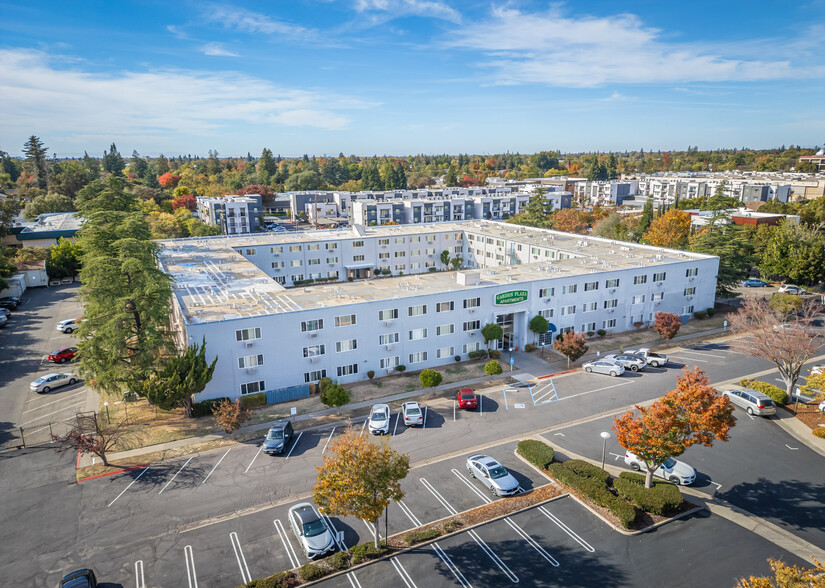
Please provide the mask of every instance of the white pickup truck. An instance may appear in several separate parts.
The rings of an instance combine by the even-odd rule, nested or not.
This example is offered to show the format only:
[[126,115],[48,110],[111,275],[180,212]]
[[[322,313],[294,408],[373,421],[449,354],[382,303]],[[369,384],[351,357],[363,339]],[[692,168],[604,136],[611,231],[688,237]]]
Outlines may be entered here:
[[640,348],[640,349],[627,352],[644,357],[648,365],[655,367],[665,366],[669,361],[667,355],[660,353],[653,352],[648,348]]

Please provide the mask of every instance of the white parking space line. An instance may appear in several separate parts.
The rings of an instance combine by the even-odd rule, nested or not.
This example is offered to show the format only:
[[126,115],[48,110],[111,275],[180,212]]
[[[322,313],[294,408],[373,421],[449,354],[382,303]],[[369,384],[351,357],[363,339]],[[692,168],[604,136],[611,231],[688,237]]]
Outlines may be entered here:
[[455,423],[456,417],[456,401],[454,398],[453,403],[453,420]]
[[624,382],[587,391],[574,394],[567,396],[560,397],[559,400],[564,400],[605,390],[627,385],[634,383],[632,379]]
[[286,536],[286,532],[280,520],[276,518],[273,523],[283,544],[288,557],[293,568],[298,568],[300,564],[294,549]]
[[[512,583],[518,583],[519,579],[512,571],[473,529],[466,532],[502,571]],[[447,509],[450,514],[457,516],[458,512],[425,478],[420,478],[420,482],[425,486],[436,499],[439,502]]]
[[552,513],[547,510],[544,506],[541,506],[537,509],[555,524],[586,550],[591,553],[595,552],[595,549],[581,537],[570,529],[566,524],[561,521]]
[[170,480],[164,486],[160,491],[159,494],[162,494],[165,489],[170,485],[182,470],[191,462],[194,457],[195,456],[192,456],[186,461]]
[[[507,398],[507,389],[504,389],[503,392],[504,401],[505,405],[505,410],[509,410],[509,408]],[[511,389],[512,392],[516,392],[516,390],[515,389]]]
[[20,414],[25,414],[29,412],[40,410],[46,406],[58,403],[80,395],[85,395],[87,391],[83,390],[74,394],[61,398],[42,404],[34,408],[25,410]]
[[328,446],[329,442],[330,442],[337,427],[333,427],[327,440],[323,448],[322,453],[323,454],[324,454]]
[[397,431],[398,423],[400,419],[400,412],[395,414],[396,418],[395,423],[393,430],[392,436],[395,436]]
[[[472,586],[460,570],[446,553],[439,545],[437,541],[430,544],[432,548],[445,565],[452,573],[461,586],[465,588],[472,588]],[[414,525],[418,527],[422,526],[422,522],[418,518],[403,501],[398,501],[397,503],[403,512]]]
[[624,455],[616,454],[612,452],[609,452],[609,454],[615,457],[615,460],[613,461],[618,461],[618,459],[624,457]]
[[362,588],[360,583],[356,577],[353,572],[347,572],[347,577],[351,584],[352,588]]
[[528,387],[534,406],[553,402],[559,399],[553,380],[551,378],[548,383],[541,387],[536,386],[536,391],[534,392],[532,387]]
[[188,582],[189,588],[197,588],[198,586],[193,554],[191,545],[187,545],[184,549]]
[[700,359],[689,357],[674,356],[670,356],[671,361],[672,360],[676,360],[685,363],[692,361],[703,363],[709,362],[711,360],[704,359]]
[[86,400],[82,400],[73,404],[51,412],[36,417],[29,421],[24,422],[19,425],[22,427],[34,423],[50,416],[56,414],[72,409],[72,410],[84,405]]
[[[376,526],[369,522],[365,520],[361,519],[367,528],[369,532],[371,537],[374,537],[374,535],[376,531]],[[380,532],[380,529],[378,529],[378,533],[379,539],[383,539],[383,537]]]
[[716,489],[717,491],[721,489],[722,485],[718,483],[714,482],[711,480],[709,480],[709,482],[717,487]]
[[406,570],[396,558],[390,558],[390,561],[394,568],[396,572],[401,578],[407,588],[418,588]]
[[365,420],[362,426],[362,428],[359,434],[359,436],[362,436],[367,423],[367,420]]
[[798,447],[792,447],[786,444],[784,445],[790,450],[798,450]]
[[244,473],[248,473],[249,469],[251,468],[258,456],[262,451],[263,447],[263,444],[261,444],[258,451],[253,458],[253,459],[247,467]]
[[347,551],[348,549],[345,542],[343,538],[343,533],[340,534],[330,518],[325,515],[321,515],[326,522],[329,527],[332,531],[334,540],[340,551]]
[[240,543],[238,536],[236,532],[232,532],[229,534],[233,549],[239,568],[242,580],[245,584],[252,580]]
[[295,448],[298,444],[301,437],[303,433],[303,431],[302,430],[299,434],[295,439],[286,457],[286,460],[288,460]]
[[123,490],[118,496],[107,505],[107,508],[111,506],[117,500],[136,482],[140,479],[143,475],[152,466],[148,466],[143,469],[139,475]]
[[231,450],[231,448],[229,448],[215,465],[203,481],[202,484],[205,484],[206,482],[212,474]]
[[139,560],[135,562],[135,568],[136,588],[145,588],[145,581],[143,561]]
[[424,413],[422,429],[425,429],[426,427],[427,413],[427,408],[425,405],[424,409]]

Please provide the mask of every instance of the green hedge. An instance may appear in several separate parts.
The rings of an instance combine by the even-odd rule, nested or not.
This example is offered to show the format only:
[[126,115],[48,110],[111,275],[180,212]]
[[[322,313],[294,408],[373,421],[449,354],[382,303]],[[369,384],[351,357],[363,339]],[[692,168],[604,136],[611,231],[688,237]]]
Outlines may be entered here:
[[299,571],[299,574],[302,580],[306,581],[310,581],[322,578],[328,573],[324,568],[312,563],[307,563],[302,566]]
[[257,393],[246,395],[240,397],[240,404],[243,409],[248,409],[267,405],[266,394],[262,392]]
[[496,359],[496,360],[501,358],[501,352],[498,350],[491,350],[488,356],[492,359]]
[[373,542],[357,545],[351,549],[352,556],[351,560],[352,566],[357,565],[364,561],[377,558],[383,555],[388,551],[387,547],[382,544],[382,546],[376,549]]
[[535,351],[536,347],[536,345],[532,344],[526,344],[524,347],[524,351],[526,352],[530,352]]
[[289,571],[282,571],[267,577],[253,580],[243,586],[246,588],[291,588],[298,585],[299,583],[298,579]]
[[213,416],[213,409],[224,400],[230,401],[230,399],[226,397],[212,399],[193,403],[193,416],[198,417]]
[[[613,494],[607,484],[608,474],[599,468],[581,460],[572,460],[562,463],[551,463],[547,470],[559,481],[571,487],[596,504],[609,509],[619,520],[622,525],[626,528],[630,527],[636,519],[636,510],[632,504],[625,499]],[[596,475],[591,468],[605,473]],[[595,474],[590,476],[586,474]]]
[[441,533],[435,527],[420,531],[412,531],[405,534],[404,539],[408,545],[412,546],[413,545],[439,537]]
[[342,570],[348,568],[350,564],[350,560],[351,556],[349,552],[345,551],[339,551],[334,554],[325,559],[325,560],[332,569],[338,570]]
[[645,475],[628,472],[623,472],[618,479],[613,480],[613,486],[620,496],[627,499],[639,508],[647,512],[658,515],[668,515],[678,510],[683,502],[683,498],[677,486],[668,482],[655,480],[652,488],[644,488]]
[[778,405],[785,405],[788,400],[788,396],[787,392],[772,384],[752,379],[745,379],[740,380],[739,384],[744,387],[752,389],[762,393],[768,396]]
[[477,359],[484,358],[487,354],[485,350],[479,350],[475,351],[471,351],[468,355],[470,359]]
[[554,461],[554,450],[546,444],[540,441],[532,439],[519,441],[517,448],[518,453],[528,461],[541,469],[545,469]]

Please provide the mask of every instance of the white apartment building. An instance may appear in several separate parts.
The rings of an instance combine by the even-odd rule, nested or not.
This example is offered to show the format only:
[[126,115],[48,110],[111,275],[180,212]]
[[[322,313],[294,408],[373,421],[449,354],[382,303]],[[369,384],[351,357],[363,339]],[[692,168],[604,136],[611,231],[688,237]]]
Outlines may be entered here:
[[[639,324],[650,324],[656,311],[674,312],[686,318],[714,304],[718,257],[487,221],[468,221],[433,224],[351,228],[319,232],[161,240],[160,265],[174,280],[174,323],[183,345],[206,339],[208,356],[218,358],[213,379],[198,400],[281,389],[330,377],[342,384],[366,378],[368,370],[384,376],[400,364],[414,370],[450,363],[484,347],[481,327],[494,322],[501,325],[505,335],[494,347],[521,347],[536,340],[528,328],[529,319],[542,313],[558,332],[626,331]],[[464,271],[441,271],[440,253],[446,251],[463,259]],[[374,269],[388,268],[394,277],[374,279]],[[545,333],[538,342],[550,344],[555,333]]]

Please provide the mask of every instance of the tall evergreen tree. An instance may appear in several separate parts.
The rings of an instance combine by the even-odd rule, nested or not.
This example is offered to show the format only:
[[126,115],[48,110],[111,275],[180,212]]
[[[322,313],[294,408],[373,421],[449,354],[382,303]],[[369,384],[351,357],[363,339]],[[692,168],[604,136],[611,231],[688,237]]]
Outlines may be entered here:
[[258,174],[266,173],[270,180],[278,172],[278,163],[274,160],[272,152],[268,148],[264,148],[258,163]]
[[649,228],[653,220],[653,201],[649,198],[646,202],[643,209],[639,224],[637,228],[637,233],[640,235],[644,234]]
[[166,173],[170,172],[170,166],[168,160],[162,153],[154,162],[158,177]]
[[138,177],[143,178],[146,174],[149,167],[148,163],[142,158],[136,150],[133,150],[133,152],[130,164],[130,173],[135,173]]
[[125,162],[114,143],[112,143],[109,152],[104,151],[102,162],[104,170],[116,176],[122,175],[122,173],[125,167]]
[[37,136],[33,135],[25,142],[23,152],[26,157],[26,162],[29,164],[31,173],[33,174],[37,185],[41,190],[46,190],[48,186],[48,182],[47,163],[46,156],[48,149]]
[[446,187],[454,187],[458,185],[457,172],[455,166],[451,164],[448,169],[445,175],[444,179],[444,183]]

